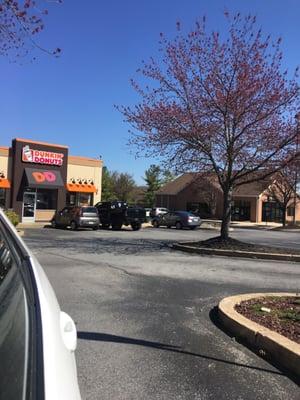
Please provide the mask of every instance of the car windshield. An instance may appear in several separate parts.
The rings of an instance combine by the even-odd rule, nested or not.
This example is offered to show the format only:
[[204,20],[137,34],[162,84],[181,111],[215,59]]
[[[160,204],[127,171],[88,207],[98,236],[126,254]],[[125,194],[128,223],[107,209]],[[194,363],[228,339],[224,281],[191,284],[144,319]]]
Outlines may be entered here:
[[97,209],[94,207],[83,207],[82,211],[85,213],[90,213],[97,214]]

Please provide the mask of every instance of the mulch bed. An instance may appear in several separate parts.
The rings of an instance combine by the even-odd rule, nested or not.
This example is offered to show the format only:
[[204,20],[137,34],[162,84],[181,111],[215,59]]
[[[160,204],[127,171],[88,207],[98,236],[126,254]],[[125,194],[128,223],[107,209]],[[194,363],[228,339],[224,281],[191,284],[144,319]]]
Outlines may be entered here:
[[[257,299],[253,299],[243,302],[235,307],[235,310],[247,318],[284,336],[297,343],[300,344],[300,296],[294,297],[272,297],[270,296]],[[268,308],[272,312],[261,311],[262,307]]]
[[267,246],[261,246],[257,244],[246,243],[232,238],[229,238],[225,241],[219,237],[215,237],[210,239],[203,241],[192,243],[196,247],[200,247],[212,249],[218,249],[236,251],[243,251],[264,253],[287,254],[300,255],[300,250],[284,248],[275,247]]

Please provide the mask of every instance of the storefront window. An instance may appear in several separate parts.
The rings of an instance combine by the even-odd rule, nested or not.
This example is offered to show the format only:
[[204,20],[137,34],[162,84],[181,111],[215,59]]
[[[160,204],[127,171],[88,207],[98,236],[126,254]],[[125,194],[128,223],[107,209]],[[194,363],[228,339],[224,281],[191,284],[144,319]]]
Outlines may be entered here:
[[72,193],[68,192],[66,198],[66,205],[69,206],[76,206],[76,193]]
[[262,221],[267,222],[282,222],[283,216],[282,208],[281,205],[275,202],[265,202],[263,203],[262,214]]
[[212,212],[211,207],[208,203],[204,203],[198,202],[196,203],[188,202],[186,206],[186,210],[198,215],[202,218],[208,218],[212,216]]
[[90,193],[78,193],[79,196],[78,201],[78,205],[81,206],[87,206],[92,205],[92,194]]
[[66,200],[67,206],[92,206],[93,204],[93,193],[91,193],[69,192],[68,191]]
[[57,190],[49,189],[37,189],[36,208],[37,209],[46,209],[53,210],[57,208]]
[[3,207],[4,209],[5,205],[5,189],[1,188],[0,189],[0,207]]
[[246,221],[250,220],[251,210],[251,205],[250,201],[242,200],[235,200],[232,202],[231,213],[231,217],[233,221]]

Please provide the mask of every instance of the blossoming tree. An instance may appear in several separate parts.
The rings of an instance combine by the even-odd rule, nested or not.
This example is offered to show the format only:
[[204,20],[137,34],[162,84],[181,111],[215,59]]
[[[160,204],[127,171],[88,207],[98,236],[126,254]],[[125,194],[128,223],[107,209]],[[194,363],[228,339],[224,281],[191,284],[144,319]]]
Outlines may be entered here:
[[192,171],[213,171],[216,175],[223,192],[223,214],[221,232],[221,240],[228,240],[233,188],[238,186],[265,178],[289,164],[296,156],[295,145],[297,132],[293,118],[299,106],[298,68],[293,74],[283,70],[282,64],[281,39],[274,43],[270,36],[264,37],[260,29],[256,28],[256,18],[252,16],[230,15],[226,12],[225,16],[228,26],[228,31],[220,33],[215,31],[210,32],[204,19],[196,24],[194,29],[186,35],[178,24],[177,38],[170,41],[161,34],[160,47],[161,57],[158,61],[151,59],[148,63],[144,62],[138,71],[148,83],[140,85],[136,80],[131,83],[140,96],[140,102],[132,107],[123,106],[119,108],[132,128],[130,142],[137,148],[137,153],[149,156],[158,156],[177,172]]

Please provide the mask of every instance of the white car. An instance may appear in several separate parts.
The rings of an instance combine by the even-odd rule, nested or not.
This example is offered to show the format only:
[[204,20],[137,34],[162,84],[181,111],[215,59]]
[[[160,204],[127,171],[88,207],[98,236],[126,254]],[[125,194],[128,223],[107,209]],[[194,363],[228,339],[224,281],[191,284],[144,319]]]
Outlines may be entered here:
[[11,400],[81,400],[79,389],[74,352],[77,344],[77,332],[73,320],[65,313],[61,311],[54,292],[41,266],[21,239],[15,229],[0,208],[0,371],[0,399]]
[[165,214],[169,212],[170,211],[166,208],[162,207],[156,207],[152,208],[152,209],[150,213],[151,218],[157,217],[157,216]]

